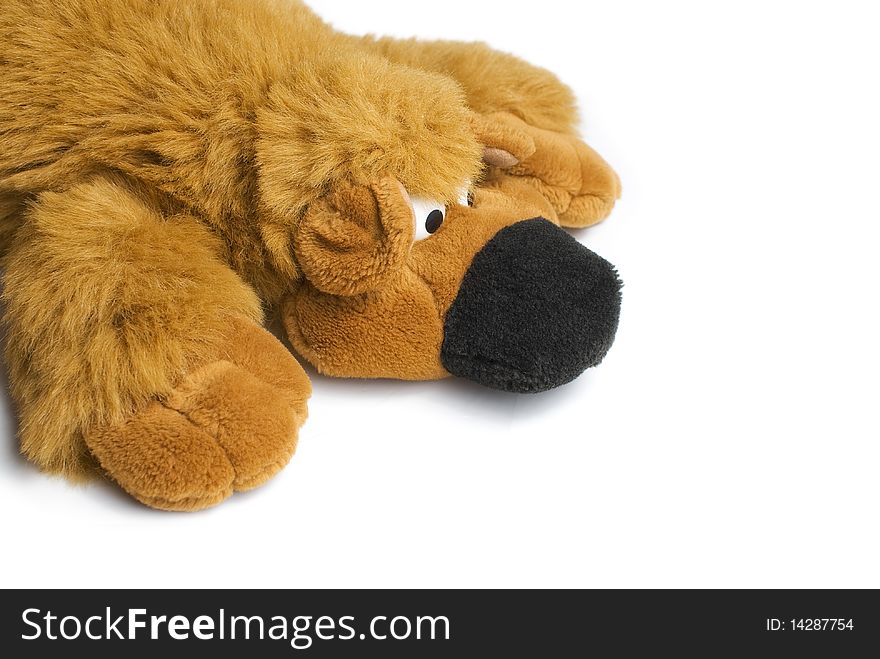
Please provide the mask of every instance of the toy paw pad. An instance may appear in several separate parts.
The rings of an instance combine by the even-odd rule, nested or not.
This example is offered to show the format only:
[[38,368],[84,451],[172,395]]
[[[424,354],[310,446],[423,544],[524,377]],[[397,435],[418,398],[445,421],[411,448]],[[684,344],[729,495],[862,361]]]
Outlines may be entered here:
[[[599,222],[609,215],[621,193],[620,179],[600,155],[579,139],[570,135],[536,128],[505,112],[476,117],[473,128],[485,146],[484,157],[486,164],[505,175],[517,176],[536,188],[552,205],[561,225],[574,228],[590,226]],[[490,172],[490,182],[494,175]]]
[[284,467],[295,452],[298,430],[306,418],[306,403],[311,387],[299,364],[273,337],[260,328],[236,320],[224,357],[193,372],[162,401],[156,401],[120,425],[101,429],[87,436],[88,445],[107,473],[135,498],[154,508],[179,511],[199,510],[218,504],[236,491],[245,491],[261,485]]

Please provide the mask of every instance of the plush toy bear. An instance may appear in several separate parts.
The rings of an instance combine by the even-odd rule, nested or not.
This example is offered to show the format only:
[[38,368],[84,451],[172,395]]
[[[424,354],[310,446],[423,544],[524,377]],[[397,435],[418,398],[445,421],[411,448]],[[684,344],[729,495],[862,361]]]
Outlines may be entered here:
[[333,31],[300,2],[217,0],[5,0],[0,18],[0,246],[3,252],[5,352],[12,395],[18,407],[22,452],[43,469],[76,480],[103,473],[148,506],[171,510],[199,510],[266,481],[291,459],[310,396],[310,382],[291,352],[263,328],[265,313],[280,313],[296,352],[329,376],[428,379],[457,375],[512,392],[540,392],[571,380],[604,357],[613,339],[619,315],[620,285],[614,269],[558,227],[585,227],[606,218],[620,193],[618,178],[603,160],[576,137],[573,95],[552,74],[482,45],[350,37]]

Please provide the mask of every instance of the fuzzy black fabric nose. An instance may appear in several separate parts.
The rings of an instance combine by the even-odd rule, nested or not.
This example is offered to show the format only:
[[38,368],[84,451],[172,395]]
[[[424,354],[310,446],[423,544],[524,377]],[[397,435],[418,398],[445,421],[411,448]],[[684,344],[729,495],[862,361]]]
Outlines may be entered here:
[[572,381],[585,370],[600,363],[611,347],[618,325],[622,285],[613,266],[580,244],[570,235],[547,220],[535,219],[515,224],[501,231],[477,254],[464,278],[459,292],[447,315],[441,358],[444,366],[451,374],[473,380],[489,387],[513,392],[534,393],[545,391]]

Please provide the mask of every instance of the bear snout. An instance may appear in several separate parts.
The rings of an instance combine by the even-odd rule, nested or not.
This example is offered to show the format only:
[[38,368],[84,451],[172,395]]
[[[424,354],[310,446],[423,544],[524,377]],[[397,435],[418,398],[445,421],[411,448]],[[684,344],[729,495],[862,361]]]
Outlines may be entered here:
[[451,374],[473,380],[491,388],[521,393],[535,393],[549,390],[572,381],[588,368],[598,365],[610,349],[616,333],[620,311],[622,283],[612,265],[582,245],[566,232],[545,219],[537,218],[507,227],[495,235],[478,253],[466,273],[456,298],[446,316],[441,361]]

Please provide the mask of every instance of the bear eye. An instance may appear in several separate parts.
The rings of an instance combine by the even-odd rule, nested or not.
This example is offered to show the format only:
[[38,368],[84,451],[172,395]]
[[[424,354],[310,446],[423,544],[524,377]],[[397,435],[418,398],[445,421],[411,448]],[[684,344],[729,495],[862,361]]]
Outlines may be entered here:
[[429,213],[425,223],[425,228],[429,234],[434,234],[440,227],[445,219],[443,211],[439,209],[434,209]]
[[413,197],[412,202],[415,219],[415,240],[422,240],[427,238],[438,231],[444,222],[446,215],[446,207],[442,204],[435,201]]

